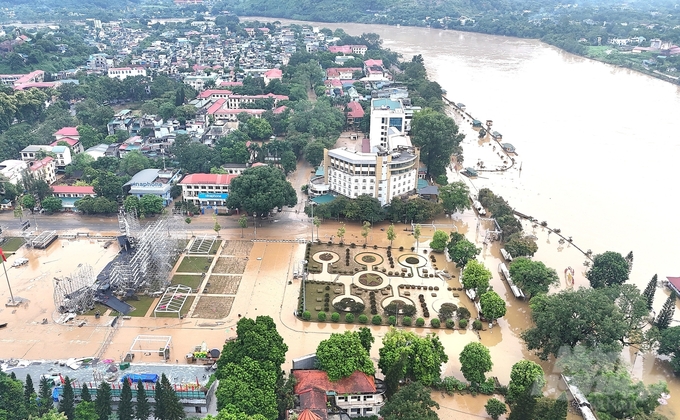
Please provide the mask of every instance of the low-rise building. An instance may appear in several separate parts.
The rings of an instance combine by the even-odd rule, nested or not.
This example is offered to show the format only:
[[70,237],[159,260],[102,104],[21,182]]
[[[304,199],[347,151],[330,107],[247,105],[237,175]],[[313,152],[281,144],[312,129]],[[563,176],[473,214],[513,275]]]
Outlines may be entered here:
[[173,183],[177,181],[181,175],[179,171],[172,170],[150,169],[144,169],[133,176],[131,180],[124,185],[123,189],[126,194],[133,195],[141,198],[146,195],[155,195],[163,198],[163,205],[167,206],[172,200],[170,192]]
[[120,68],[110,68],[106,71],[109,78],[116,78],[122,80],[128,77],[146,76],[146,69],[142,67],[124,67]]
[[28,167],[27,162],[22,160],[6,160],[1,162],[0,163],[0,175],[11,183],[15,185],[19,184],[22,180],[23,173]]
[[294,370],[290,373],[297,381],[293,391],[299,399],[299,406],[295,411],[301,412],[305,410],[309,410],[321,418],[326,419],[331,408],[335,407],[352,418],[377,416],[385,401],[384,395],[385,387],[383,383],[360,371],[356,371],[348,377],[335,381],[330,381],[326,372],[319,370]]
[[228,198],[229,186],[231,182],[239,174],[210,174],[198,173],[185,176],[179,184],[182,186],[182,195],[184,200],[192,203],[202,208],[224,207]]
[[53,196],[60,199],[65,210],[75,210],[75,202],[85,197],[96,197],[96,193],[94,191],[94,187],[90,186],[78,186],[58,185],[52,187]]
[[58,146],[61,141],[65,142],[71,149],[74,155],[75,154],[81,153],[85,150],[79,140],[80,135],[76,127],[64,127],[54,133],[55,141],[50,146]]

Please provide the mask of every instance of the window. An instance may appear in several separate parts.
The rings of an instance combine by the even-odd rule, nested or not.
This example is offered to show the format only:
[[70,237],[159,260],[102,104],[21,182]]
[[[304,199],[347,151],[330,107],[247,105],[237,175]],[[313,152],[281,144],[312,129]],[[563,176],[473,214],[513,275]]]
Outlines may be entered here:
[[345,402],[347,401],[347,397],[343,396],[337,396],[336,399],[338,402]]

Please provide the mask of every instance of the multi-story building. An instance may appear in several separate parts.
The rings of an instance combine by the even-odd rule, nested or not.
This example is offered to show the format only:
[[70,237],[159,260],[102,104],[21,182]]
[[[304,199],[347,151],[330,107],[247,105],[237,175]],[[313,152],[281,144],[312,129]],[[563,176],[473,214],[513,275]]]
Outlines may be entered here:
[[24,171],[27,169],[28,165],[25,161],[21,160],[6,160],[0,163],[0,175],[11,183],[16,185],[21,182]]
[[49,145],[52,146],[58,146],[60,142],[65,142],[71,149],[74,155],[75,154],[81,153],[85,150],[79,140],[80,136],[77,130],[77,127],[64,127],[54,133],[55,141]]
[[406,134],[405,112],[401,102],[382,99],[372,101],[371,124],[371,134],[369,139],[364,139],[358,150],[346,147],[324,151],[323,170],[310,180],[309,191],[311,195],[325,194],[329,191],[353,198],[366,194],[378,199],[382,205],[387,205],[395,197],[416,193],[419,163],[419,149],[412,146],[410,139]]
[[49,156],[39,160],[34,161],[29,164],[29,170],[36,179],[40,179],[46,181],[50,185],[55,182],[56,178],[56,168],[54,158]]
[[122,80],[128,77],[142,76],[146,76],[146,69],[142,67],[124,67],[120,68],[110,68],[106,71],[109,78],[116,78]]
[[185,176],[179,183],[182,187],[182,193],[184,201],[190,202],[202,208],[224,207],[228,198],[229,186],[231,182],[239,174],[211,174],[197,173]]
[[172,185],[180,176],[180,171],[155,169],[144,169],[133,176],[131,180],[123,186],[123,190],[128,194],[141,198],[146,195],[155,195],[163,198],[163,205],[167,206],[172,200],[170,192]]

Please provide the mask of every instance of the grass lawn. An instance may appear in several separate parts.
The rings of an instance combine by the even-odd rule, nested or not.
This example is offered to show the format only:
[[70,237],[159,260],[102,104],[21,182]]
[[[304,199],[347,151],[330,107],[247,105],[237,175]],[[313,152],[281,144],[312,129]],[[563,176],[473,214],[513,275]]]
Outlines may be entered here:
[[83,314],[84,315],[94,316],[95,315],[98,310],[100,314],[101,315],[105,315],[104,314],[109,308],[104,305],[100,303],[95,303],[95,308]]
[[148,296],[139,296],[139,300],[130,300],[125,303],[127,303],[135,308],[133,311],[128,314],[128,316],[139,317],[144,317],[148,311],[152,304],[155,298]]
[[215,255],[217,252],[222,243],[222,240],[218,240],[216,241],[215,241],[211,248],[209,252],[210,255]]
[[199,275],[175,275],[172,279],[171,284],[175,285],[180,284],[188,286],[195,290],[198,289],[203,279],[203,277]]
[[207,271],[212,261],[213,257],[207,257],[185,256],[179,266],[176,272],[193,273],[203,273]]
[[[180,313],[183,317],[186,317],[192,305],[195,298],[194,296],[189,296],[186,301],[181,310]],[[157,312],[156,317],[160,317],[177,318],[177,314],[175,313],[158,313]]]
[[24,243],[24,239],[17,237],[13,237],[11,238],[7,238],[7,240],[1,243],[0,246],[5,254],[12,254],[18,250]]

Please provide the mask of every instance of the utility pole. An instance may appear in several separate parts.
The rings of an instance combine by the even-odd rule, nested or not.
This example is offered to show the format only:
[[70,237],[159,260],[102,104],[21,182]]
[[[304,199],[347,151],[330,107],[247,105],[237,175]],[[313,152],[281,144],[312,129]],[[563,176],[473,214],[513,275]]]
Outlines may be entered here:
[[1,259],[2,259],[2,263],[7,283],[11,299],[9,304],[11,305],[9,306],[16,306],[16,302],[14,298],[6,268],[4,253]]

